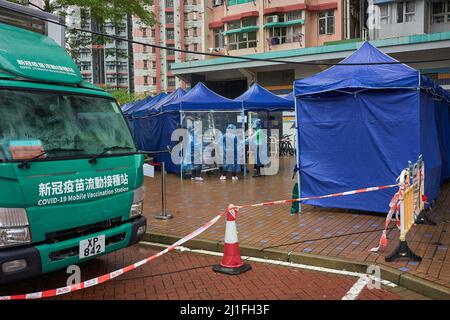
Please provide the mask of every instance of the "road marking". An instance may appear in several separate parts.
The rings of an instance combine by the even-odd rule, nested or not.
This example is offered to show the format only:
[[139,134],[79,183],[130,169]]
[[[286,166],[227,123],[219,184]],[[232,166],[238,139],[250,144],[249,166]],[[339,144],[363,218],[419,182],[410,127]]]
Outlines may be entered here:
[[356,300],[359,295],[369,282],[369,278],[367,276],[364,276],[360,277],[341,300]]
[[[367,274],[363,273],[320,267],[277,260],[266,259],[246,256],[242,256],[241,258],[246,261],[250,261],[275,265],[283,266],[308,270],[313,271],[336,274],[341,275],[355,277],[360,278],[355,284],[349,291],[350,292],[356,285],[360,280],[362,278],[366,279],[365,287],[370,279]],[[180,246],[174,249],[182,253],[187,252],[209,255],[216,256],[223,256],[223,253],[204,250],[198,249],[192,249]],[[141,240],[140,244],[149,246],[164,247],[168,247],[168,245],[157,243],[142,241]],[[397,285],[389,281],[381,279],[380,282],[383,285],[393,288],[397,287]]]

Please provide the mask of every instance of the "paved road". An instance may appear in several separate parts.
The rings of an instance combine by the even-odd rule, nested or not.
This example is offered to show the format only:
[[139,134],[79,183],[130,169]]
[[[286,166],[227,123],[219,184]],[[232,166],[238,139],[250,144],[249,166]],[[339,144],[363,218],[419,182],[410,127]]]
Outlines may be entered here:
[[[220,257],[189,252],[171,252],[154,261],[137,269],[103,284],[73,293],[58,297],[58,299],[86,299],[93,300],[116,299],[147,299],[151,300],[170,299],[196,299],[201,300],[216,299],[342,299],[355,284],[358,278],[306,270],[264,263],[251,262],[252,270],[239,276],[229,276],[212,272],[211,266],[219,261]],[[146,245],[139,245],[81,264],[82,280],[86,280],[104,273],[112,271],[154,254],[157,250]],[[63,271],[59,271],[15,284],[0,286],[0,295],[26,293],[64,286],[68,275]],[[406,290],[398,288],[371,290],[365,289],[359,294],[358,299],[412,299],[421,297]]]

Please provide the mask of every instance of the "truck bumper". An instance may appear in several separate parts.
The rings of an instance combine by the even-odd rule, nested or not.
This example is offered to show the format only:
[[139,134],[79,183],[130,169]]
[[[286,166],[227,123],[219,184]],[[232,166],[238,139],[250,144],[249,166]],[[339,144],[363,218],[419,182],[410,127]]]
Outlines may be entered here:
[[[77,264],[103,255],[135,244],[142,240],[145,234],[147,221],[145,217],[140,217],[116,227],[96,233],[52,244],[44,244],[33,247],[23,248],[13,248],[0,251],[0,283],[6,283],[28,278],[44,273],[64,268],[70,265]],[[81,260],[79,258],[77,249],[80,241],[100,235],[105,235],[107,242],[104,253]],[[7,273],[3,271],[3,264],[18,260],[26,260],[26,267],[20,270]],[[57,256],[60,252],[65,254]]]

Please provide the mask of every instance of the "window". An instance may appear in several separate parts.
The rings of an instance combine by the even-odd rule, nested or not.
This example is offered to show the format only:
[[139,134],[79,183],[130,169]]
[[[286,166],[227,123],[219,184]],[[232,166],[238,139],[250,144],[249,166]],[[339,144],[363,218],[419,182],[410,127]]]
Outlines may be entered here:
[[145,37],[143,38],[147,37],[147,28],[143,28],[142,31],[142,37]]
[[398,2],[397,5],[397,23],[403,23],[403,2]]
[[285,27],[273,27],[268,29],[269,33],[270,45],[276,45],[286,43],[287,28]]
[[195,43],[193,45],[193,51],[196,51],[197,53],[198,49],[198,45],[199,44]]
[[164,7],[169,8],[173,8],[173,0],[166,0],[165,2],[166,6]]
[[433,2],[432,5],[432,22],[433,24],[450,22],[450,1],[445,2],[441,1],[442,2]]
[[397,23],[410,22],[415,21],[415,1],[408,1],[404,2],[397,2]]
[[156,52],[156,48],[155,47],[151,47],[151,53],[155,53]]
[[[238,32],[228,35],[228,49],[231,50],[250,48],[254,48],[257,44],[257,31],[251,32]],[[257,18],[255,17],[246,18],[238,21],[233,21],[227,24],[227,30],[233,30],[251,26],[256,26]]]
[[156,29],[152,29],[151,32],[151,37],[154,38],[155,38],[156,34]]
[[214,29],[214,47],[217,48],[222,48],[224,47],[224,43],[223,28],[218,28]]
[[188,15],[188,13],[184,13],[183,15],[184,21],[188,21],[189,20]]
[[142,48],[143,46],[143,51],[142,49],[143,53],[147,53],[148,51],[148,46],[143,45]]
[[406,22],[410,22],[415,21],[415,1],[408,1],[406,2],[405,3],[405,20]]
[[192,5],[196,5],[197,4],[197,0],[192,0]]
[[174,40],[174,35],[175,37],[174,30],[172,29],[166,29],[166,39],[170,40]]
[[[175,55],[175,51],[173,50],[167,50],[166,52],[168,53],[166,54],[170,56]],[[174,48],[174,47],[173,43],[172,45],[167,45],[168,48]]]
[[144,85],[148,85],[148,76],[144,76]]
[[198,31],[196,27],[194,27],[193,30],[193,36],[196,37],[198,36]]
[[174,14],[172,13],[166,13],[166,23],[170,23],[173,24],[174,22]]
[[175,81],[175,77],[167,77],[167,83],[168,87],[175,87],[176,85]]
[[334,32],[334,11],[325,11],[319,13],[319,35],[333,34]]
[[144,70],[148,70],[148,60],[143,60],[143,68]]
[[241,21],[237,20],[238,21],[232,21],[227,24],[227,30],[239,29],[241,26]]
[[238,33],[230,34],[228,37],[228,46],[229,50],[252,48],[256,47],[257,42],[256,37],[256,32],[245,32],[243,33]]
[[252,26],[256,26],[257,24],[257,18],[255,17],[248,17],[250,18],[245,18],[241,20],[241,23],[242,27]]
[[[0,161],[24,158],[11,152],[13,145],[17,145],[32,141],[34,145],[39,145],[49,153],[44,156],[45,160],[69,157],[87,157],[102,152],[104,148],[117,145],[129,147],[130,150],[113,150],[112,154],[132,153],[136,150],[133,141],[119,107],[113,99],[90,96],[73,95],[69,94],[20,90],[12,90],[0,89],[0,104],[7,117],[0,117]],[[50,149],[66,148],[68,151],[51,152]]]
[[389,22],[389,5],[387,4],[383,4],[385,5],[379,5],[380,11],[380,20],[381,24],[388,24]]
[[152,61],[152,69],[156,69],[156,61]]
[[157,80],[156,77],[152,77],[152,85],[156,85]]
[[302,19],[302,11],[300,10],[296,11],[293,11],[286,13],[286,21],[292,21]]

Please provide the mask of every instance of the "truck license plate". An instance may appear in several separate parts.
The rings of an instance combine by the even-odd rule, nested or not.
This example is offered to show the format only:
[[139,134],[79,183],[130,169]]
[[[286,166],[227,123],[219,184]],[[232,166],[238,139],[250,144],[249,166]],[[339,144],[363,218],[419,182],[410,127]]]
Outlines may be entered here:
[[79,243],[79,258],[82,259],[103,253],[105,250],[105,235],[98,235],[100,236],[90,238],[85,240],[81,240]]

